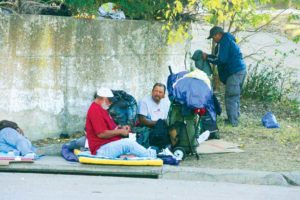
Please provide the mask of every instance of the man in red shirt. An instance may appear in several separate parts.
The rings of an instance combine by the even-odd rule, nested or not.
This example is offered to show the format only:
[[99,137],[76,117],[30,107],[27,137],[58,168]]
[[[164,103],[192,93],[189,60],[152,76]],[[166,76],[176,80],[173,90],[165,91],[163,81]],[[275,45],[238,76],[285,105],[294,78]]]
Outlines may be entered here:
[[117,126],[107,111],[111,103],[108,98],[113,97],[113,94],[111,90],[107,88],[101,88],[97,90],[96,97],[94,101],[91,105],[88,111],[86,119],[86,128],[87,138],[91,154],[111,158],[117,158],[125,154],[132,154],[139,157],[156,157],[156,151],[152,149],[146,149],[140,145],[136,142],[127,138],[121,138],[129,136],[130,128],[129,126]]

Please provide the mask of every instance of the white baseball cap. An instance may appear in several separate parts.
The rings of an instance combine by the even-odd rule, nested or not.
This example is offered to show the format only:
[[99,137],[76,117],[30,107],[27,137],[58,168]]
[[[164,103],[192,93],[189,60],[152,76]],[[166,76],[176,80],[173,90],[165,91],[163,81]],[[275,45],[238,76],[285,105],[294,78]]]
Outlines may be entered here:
[[113,97],[114,96],[111,90],[111,89],[103,87],[101,87],[101,88],[97,90],[97,96],[104,97]]

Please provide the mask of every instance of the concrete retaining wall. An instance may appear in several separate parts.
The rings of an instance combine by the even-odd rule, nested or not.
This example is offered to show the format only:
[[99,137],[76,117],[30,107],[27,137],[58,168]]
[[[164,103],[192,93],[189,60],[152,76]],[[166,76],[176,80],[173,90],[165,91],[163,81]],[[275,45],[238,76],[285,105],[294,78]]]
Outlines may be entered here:
[[56,136],[63,132],[71,133],[83,129],[85,121],[85,115],[97,87],[104,86],[114,89],[122,89],[133,95],[138,99],[151,92],[152,85],[156,82],[165,82],[168,75],[168,65],[172,65],[175,72],[184,69],[185,50],[189,50],[189,44],[178,44],[174,46],[168,46],[164,44],[160,25],[142,21],[83,20],[61,17],[23,15],[21,16],[0,16],[0,119],[6,119],[16,121],[24,130],[27,136],[33,140]]

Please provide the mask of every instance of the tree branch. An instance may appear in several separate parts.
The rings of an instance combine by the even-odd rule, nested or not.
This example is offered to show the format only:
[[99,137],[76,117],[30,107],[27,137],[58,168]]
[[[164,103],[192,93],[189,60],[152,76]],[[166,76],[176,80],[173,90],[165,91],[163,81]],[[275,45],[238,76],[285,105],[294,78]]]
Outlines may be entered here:
[[43,8],[55,8],[59,9],[59,6],[53,6],[49,5],[46,3],[44,3],[36,1],[25,1],[27,2],[22,4],[24,5],[22,6],[27,5]]
[[256,34],[263,28],[266,26],[267,26],[276,19],[284,12],[288,9],[284,9],[284,10],[280,12],[280,13],[275,16],[270,20],[266,23],[264,24],[252,31],[247,31],[250,32],[255,32],[253,33],[248,35],[243,38],[239,43],[240,44],[246,40],[248,38]]
[[16,4],[9,2],[0,2],[0,7],[1,5],[5,6],[3,5],[8,5],[14,7],[16,7]]
[[271,47],[279,46],[280,45],[269,44],[271,45],[266,45],[258,49],[253,53],[247,55],[242,58],[245,59],[251,57],[251,56],[260,54],[260,50],[261,52],[264,48]]
[[235,17],[237,13],[238,12],[235,12],[231,19],[228,29],[227,33],[228,31],[229,33],[231,29],[234,22]]

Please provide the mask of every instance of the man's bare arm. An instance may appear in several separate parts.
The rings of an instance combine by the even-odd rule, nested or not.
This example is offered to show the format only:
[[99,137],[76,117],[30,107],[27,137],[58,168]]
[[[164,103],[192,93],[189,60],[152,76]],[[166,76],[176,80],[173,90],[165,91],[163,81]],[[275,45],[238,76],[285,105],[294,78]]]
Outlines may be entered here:
[[139,115],[139,120],[141,124],[151,128],[155,126],[157,121],[153,121],[148,119],[144,116],[143,115]]
[[121,136],[128,136],[129,132],[129,130],[124,128],[125,129],[121,128],[123,129],[108,130],[104,131],[105,132],[99,133],[97,135],[98,137],[103,139],[105,138],[109,138],[120,135]]

